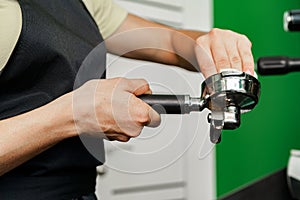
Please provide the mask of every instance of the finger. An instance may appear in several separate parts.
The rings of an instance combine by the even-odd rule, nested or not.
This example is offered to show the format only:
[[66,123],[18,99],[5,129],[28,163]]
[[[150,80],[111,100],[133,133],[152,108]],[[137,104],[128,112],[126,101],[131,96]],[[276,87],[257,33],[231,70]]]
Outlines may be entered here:
[[125,135],[120,135],[116,137],[116,141],[117,140],[121,142],[128,142],[130,139],[130,137]]
[[212,40],[211,49],[212,54],[217,70],[217,72],[221,72],[219,71],[226,69],[231,68],[231,66],[229,58],[227,54],[227,51],[225,47],[225,43],[223,41],[220,37],[215,37],[213,41]]
[[127,79],[128,81],[128,86],[127,91],[134,94],[134,95],[138,96],[144,94],[151,94],[152,92],[150,88],[149,84],[146,80],[142,79]]
[[242,71],[247,72],[249,74],[254,76],[254,60],[253,55],[251,49],[251,43],[249,41],[245,40],[239,40],[238,42],[238,46],[239,52],[242,62]]
[[107,135],[107,139],[111,141],[118,140],[116,141],[127,142],[130,140],[130,137],[126,135],[118,133],[111,133]]
[[131,111],[130,115],[131,115],[133,120],[137,122],[138,122],[138,124],[142,126],[146,126],[155,127],[159,125],[161,120],[160,117],[160,116],[157,112],[153,110],[151,106],[150,106],[146,103],[140,99],[134,96],[133,95],[130,105]]
[[195,49],[195,53],[197,61],[200,67],[200,70],[204,77],[206,78],[212,75],[217,73],[217,71],[214,64],[213,59],[211,55],[210,49],[211,48],[207,47],[206,48],[199,45],[196,45]]
[[224,41],[225,42],[227,55],[229,59],[231,68],[236,69],[240,71],[242,71],[242,61],[239,53],[238,46],[238,41],[236,39],[232,38]]

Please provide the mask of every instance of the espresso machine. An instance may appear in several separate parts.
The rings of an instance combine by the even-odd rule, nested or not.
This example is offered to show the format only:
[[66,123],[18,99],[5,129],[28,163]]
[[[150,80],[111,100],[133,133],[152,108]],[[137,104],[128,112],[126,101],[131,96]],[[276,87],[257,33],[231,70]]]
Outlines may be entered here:
[[[258,73],[262,75],[277,75],[289,73],[289,72],[300,71],[300,57],[298,58],[293,58],[285,56],[273,56],[269,57],[262,57],[258,59],[257,66]],[[283,27],[285,31],[290,32],[300,31],[300,9],[296,10],[290,10],[285,12],[283,16]]]
[[[300,57],[296,58],[292,58],[287,56],[273,56],[269,57],[262,57],[258,59],[257,66],[258,73],[261,75],[281,75],[286,74],[292,72],[300,71]],[[287,168],[287,183],[291,194],[294,199],[300,199],[300,150],[291,150]],[[285,12],[283,16],[283,27],[285,31],[290,32],[300,31],[300,9],[296,10],[290,10]]]

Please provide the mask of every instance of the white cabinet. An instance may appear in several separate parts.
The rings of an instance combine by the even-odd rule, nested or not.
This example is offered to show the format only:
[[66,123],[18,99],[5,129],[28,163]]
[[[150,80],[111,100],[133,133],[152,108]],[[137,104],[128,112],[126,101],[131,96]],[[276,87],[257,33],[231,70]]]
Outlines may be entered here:
[[[208,124],[206,119],[207,111],[185,115],[162,115],[162,125],[156,128],[145,128],[139,138],[131,139],[128,143],[110,142],[105,141],[106,156],[107,162],[98,170],[103,172],[97,179],[96,193],[100,200],[208,200],[215,199],[214,154],[213,150],[206,158],[199,159],[199,154],[202,143],[208,139]],[[107,77],[143,78],[149,81],[153,93],[180,94],[188,94],[195,96],[200,96],[200,85],[203,80],[202,75],[177,68],[154,63],[122,58],[108,54],[108,65]],[[207,30],[211,27],[211,15],[210,2],[202,0],[194,1],[172,0],[118,0],[117,2],[134,13],[144,17],[178,27]],[[208,10],[202,13],[205,6]],[[194,6],[199,9],[190,8]],[[192,16],[192,20],[187,20]],[[191,9],[191,13],[187,10]]]

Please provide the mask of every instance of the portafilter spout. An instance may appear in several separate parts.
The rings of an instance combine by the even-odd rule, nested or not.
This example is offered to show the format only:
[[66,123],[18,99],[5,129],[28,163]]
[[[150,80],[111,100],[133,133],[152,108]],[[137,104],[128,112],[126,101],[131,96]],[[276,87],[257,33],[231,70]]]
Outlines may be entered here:
[[140,98],[147,103],[160,114],[187,114],[191,112],[200,112],[207,107],[211,112],[208,116],[208,121],[210,124],[210,139],[212,143],[219,143],[222,129],[231,130],[238,128],[240,125],[240,114],[250,111],[255,107],[258,102],[260,93],[260,82],[254,77],[246,73],[234,70],[228,70],[208,77],[202,84],[202,92],[200,97],[190,97],[190,95],[169,95],[161,94],[143,95],[138,98]]

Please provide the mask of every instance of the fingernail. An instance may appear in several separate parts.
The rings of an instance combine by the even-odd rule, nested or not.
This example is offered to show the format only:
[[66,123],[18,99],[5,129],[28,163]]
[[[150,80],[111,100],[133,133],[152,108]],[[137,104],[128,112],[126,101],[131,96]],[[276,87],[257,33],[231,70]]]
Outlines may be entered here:
[[246,73],[253,76],[252,72],[248,69],[245,73]]
[[159,126],[161,122],[161,119],[159,114],[155,111],[151,109],[149,113],[149,116],[151,120],[149,124],[146,126],[153,127],[153,128]]
[[258,76],[256,72],[254,70],[254,77],[257,78],[258,78]]
[[255,71],[251,72],[249,69],[244,73],[246,73],[255,77],[255,78],[259,78],[258,77]]
[[152,91],[150,89],[149,91],[147,91],[143,94],[152,94]]
[[222,68],[224,69],[220,69],[220,72],[233,71],[240,71],[238,69],[230,68]]

